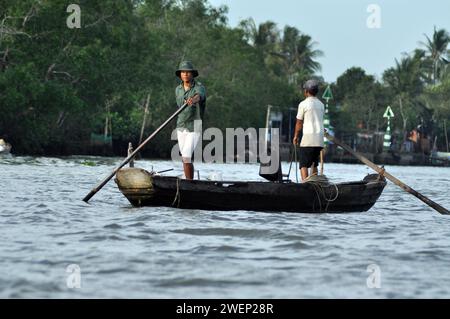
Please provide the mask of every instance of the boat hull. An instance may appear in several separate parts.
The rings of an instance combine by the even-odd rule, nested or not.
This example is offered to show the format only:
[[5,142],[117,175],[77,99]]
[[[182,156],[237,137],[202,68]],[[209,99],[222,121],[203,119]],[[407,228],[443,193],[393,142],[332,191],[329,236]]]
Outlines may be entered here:
[[155,176],[144,170],[135,168],[121,170],[117,173],[116,180],[120,190],[134,207],[151,206],[160,206],[218,211],[232,211],[241,210],[275,212],[315,213],[340,213],[368,211],[376,202],[380,196],[386,184],[386,180],[378,175],[370,175],[362,181],[321,186],[315,183],[300,183],[239,182],[205,181],[189,181],[173,177]]

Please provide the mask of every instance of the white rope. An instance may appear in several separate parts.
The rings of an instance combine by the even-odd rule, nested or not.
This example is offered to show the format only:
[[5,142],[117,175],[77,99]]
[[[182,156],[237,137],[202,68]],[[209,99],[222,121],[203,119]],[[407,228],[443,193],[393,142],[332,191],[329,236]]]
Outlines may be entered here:
[[177,190],[176,195],[172,204],[173,208],[174,207],[176,202],[177,202],[177,208],[179,208],[181,198],[180,187],[179,189],[180,178],[177,178]]
[[[325,212],[328,210],[329,204],[335,201],[336,201],[339,196],[339,190],[336,184],[335,183],[331,183],[328,178],[324,175],[319,175],[315,174],[310,176],[303,182],[312,184],[313,186],[319,202],[320,212],[322,212],[322,205],[321,196],[325,199],[327,203],[325,208]],[[334,186],[336,193],[336,195],[332,198],[327,198],[325,190],[325,187],[329,187],[330,186]]]

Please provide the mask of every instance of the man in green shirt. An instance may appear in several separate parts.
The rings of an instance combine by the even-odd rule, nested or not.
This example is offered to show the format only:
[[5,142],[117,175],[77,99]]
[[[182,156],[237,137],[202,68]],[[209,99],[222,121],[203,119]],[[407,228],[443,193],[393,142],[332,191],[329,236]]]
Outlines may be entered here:
[[177,124],[177,135],[180,151],[182,156],[184,173],[187,180],[192,180],[194,175],[194,167],[192,163],[192,154],[197,144],[201,137],[201,132],[194,131],[194,121],[200,124],[203,119],[206,105],[206,91],[203,85],[195,79],[199,74],[190,61],[183,61],[176,72],[176,76],[181,79],[182,83],[175,88],[176,101],[179,108],[187,102],[188,107],[178,115]]

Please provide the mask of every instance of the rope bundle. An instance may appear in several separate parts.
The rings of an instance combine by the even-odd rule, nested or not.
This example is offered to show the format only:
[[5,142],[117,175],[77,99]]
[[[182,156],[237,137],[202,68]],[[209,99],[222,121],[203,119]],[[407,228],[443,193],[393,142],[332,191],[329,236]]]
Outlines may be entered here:
[[[339,190],[336,184],[330,182],[328,178],[324,175],[310,175],[304,182],[313,185],[317,198],[319,202],[319,212],[327,211],[329,206],[332,202],[336,201],[339,196]],[[332,185],[335,189],[335,194],[334,198],[330,190],[330,197],[326,196],[327,191]],[[325,198],[326,204],[324,211],[322,208],[322,202],[321,198]]]
[[[339,195],[339,190],[336,184],[330,182],[328,178],[324,175],[319,175],[315,174],[308,177],[304,182],[313,185],[317,198],[319,202],[319,206],[320,212],[327,211],[330,203],[336,201]],[[297,183],[299,182],[298,177],[298,167],[297,152],[297,148],[294,144],[293,148],[293,152],[291,157],[291,161],[288,175],[288,179],[289,179],[293,162],[295,162],[296,178]],[[327,197],[327,192],[325,191],[332,186],[334,186],[335,190],[335,196],[330,192],[331,197]],[[325,210],[322,209],[322,198],[324,198],[326,202]]]

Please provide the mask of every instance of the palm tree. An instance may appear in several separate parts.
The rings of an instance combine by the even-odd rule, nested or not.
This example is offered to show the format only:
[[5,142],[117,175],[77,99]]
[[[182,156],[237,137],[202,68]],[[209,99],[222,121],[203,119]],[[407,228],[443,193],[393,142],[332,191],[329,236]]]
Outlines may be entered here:
[[432,78],[433,83],[436,84],[440,76],[442,70],[442,66],[447,62],[448,63],[447,57],[444,56],[448,53],[447,48],[450,41],[450,36],[448,32],[444,29],[436,30],[435,26],[433,35],[431,39],[425,34],[426,40],[428,41],[422,43],[426,48],[428,52],[430,60],[432,61],[432,68],[431,72]]
[[294,27],[286,26],[284,30],[282,39],[280,45],[280,49],[279,56],[283,58],[285,70],[291,83],[296,81],[299,77],[299,75],[309,76],[322,68],[321,67],[320,63],[315,60],[317,58],[323,56],[323,52],[319,50],[314,49],[314,47],[317,43],[312,41],[312,39],[309,35],[303,34],[297,29]]
[[277,49],[280,39],[279,31],[275,22],[269,21],[262,23],[258,27],[252,18],[249,19],[241,21],[239,26],[243,33],[244,39],[257,50],[264,62],[264,63],[268,68],[274,74],[278,76],[280,72],[277,72],[277,61],[274,61],[274,57],[276,54]]
[[299,78],[308,77],[321,69],[321,64],[314,59],[323,56],[323,52],[314,48],[317,43],[312,41],[310,36],[302,33],[294,27],[286,26],[283,32],[282,39],[276,24],[272,21],[268,21],[257,26],[252,18],[240,22],[240,27],[244,34],[244,38],[254,47],[263,53],[265,63],[274,73],[279,75],[284,72],[287,76],[289,83],[296,83]]
[[257,27],[255,21],[251,18],[249,18],[240,22],[239,26],[244,32],[244,36],[249,43],[254,47],[263,51],[269,51],[273,49],[277,42],[279,42],[279,31],[275,22],[269,21],[264,22]]
[[395,67],[389,69],[384,72],[383,77],[384,80],[393,90],[397,94],[403,93],[415,96],[421,93],[423,89],[423,80],[424,76],[423,59],[424,52],[420,50],[416,50],[412,56],[407,54],[399,61],[395,59]]

